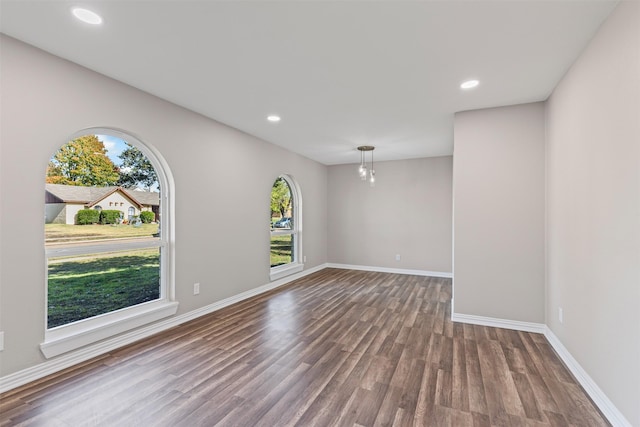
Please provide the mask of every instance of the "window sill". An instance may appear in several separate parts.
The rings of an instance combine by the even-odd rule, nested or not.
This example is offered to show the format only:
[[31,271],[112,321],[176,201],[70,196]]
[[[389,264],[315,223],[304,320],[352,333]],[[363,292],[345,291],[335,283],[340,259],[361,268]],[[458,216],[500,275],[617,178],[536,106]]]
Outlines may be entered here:
[[178,302],[165,301],[154,301],[127,308],[51,329],[45,331],[45,341],[40,346],[41,351],[47,359],[82,347],[113,336],[161,319],[173,315],[177,312]]
[[273,281],[295,273],[302,271],[304,268],[304,264],[298,263],[293,263],[271,268],[270,273],[270,280]]

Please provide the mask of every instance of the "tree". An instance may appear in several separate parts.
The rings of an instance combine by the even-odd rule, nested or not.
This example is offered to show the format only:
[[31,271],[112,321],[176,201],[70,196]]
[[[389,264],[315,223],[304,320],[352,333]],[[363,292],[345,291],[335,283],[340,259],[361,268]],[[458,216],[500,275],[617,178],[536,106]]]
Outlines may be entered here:
[[120,177],[118,185],[128,188],[132,188],[142,186],[149,190],[158,183],[157,175],[153,166],[146,156],[137,148],[127,143],[127,148],[118,156],[122,161],[120,172]]
[[46,182],[50,183],[83,186],[102,186],[115,185],[119,178],[119,170],[107,156],[104,144],[94,135],[87,135],[75,139],[62,146],[51,159],[47,168]]
[[280,177],[274,182],[271,193],[271,209],[272,213],[279,212],[283,218],[287,211],[291,209],[291,192],[288,184],[284,178]]

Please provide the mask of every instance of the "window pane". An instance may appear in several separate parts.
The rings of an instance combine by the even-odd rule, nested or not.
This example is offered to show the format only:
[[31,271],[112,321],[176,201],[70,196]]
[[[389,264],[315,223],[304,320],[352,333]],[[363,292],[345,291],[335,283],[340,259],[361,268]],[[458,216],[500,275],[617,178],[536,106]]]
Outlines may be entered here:
[[160,298],[160,248],[140,250],[69,257],[50,258],[48,264],[48,329]]
[[[91,240],[140,237],[159,233],[157,223],[160,219],[160,187],[157,174],[149,158],[138,148],[121,138],[111,135],[89,134],[74,139],[63,145],[51,158],[47,167],[45,181],[45,227],[47,239],[59,237],[71,241],[86,240],[78,237],[85,235]],[[154,229],[148,233],[136,233],[123,227],[127,225],[137,227],[143,224],[154,224],[145,229]],[[76,225],[88,228],[83,230],[72,227],[58,227]]]
[[290,187],[286,180],[280,176],[273,184],[271,192],[271,229],[293,229],[293,224],[294,210],[293,201]]
[[293,253],[294,235],[277,235],[275,236],[271,236],[271,240],[270,257],[271,267],[286,264],[293,262]]

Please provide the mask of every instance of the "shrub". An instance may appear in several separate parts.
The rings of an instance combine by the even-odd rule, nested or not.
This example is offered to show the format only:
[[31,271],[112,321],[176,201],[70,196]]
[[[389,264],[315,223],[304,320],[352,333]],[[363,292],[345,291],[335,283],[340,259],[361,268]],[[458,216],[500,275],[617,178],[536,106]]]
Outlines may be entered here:
[[140,213],[140,218],[143,223],[150,223],[154,221],[155,219],[155,215],[153,212],[149,211],[144,211]]
[[117,224],[122,217],[124,213],[118,210],[102,210],[100,214],[100,222],[103,224]]
[[100,219],[100,211],[92,209],[86,209],[78,211],[76,218],[76,223],[79,225],[85,225],[98,223]]

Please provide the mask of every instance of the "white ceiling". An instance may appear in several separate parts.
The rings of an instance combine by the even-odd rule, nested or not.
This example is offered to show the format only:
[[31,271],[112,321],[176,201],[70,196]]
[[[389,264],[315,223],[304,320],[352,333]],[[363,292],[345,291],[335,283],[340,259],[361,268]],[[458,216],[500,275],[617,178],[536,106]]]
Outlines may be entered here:
[[[6,34],[199,113],[328,165],[359,162],[358,145],[376,145],[376,161],[446,155],[453,152],[453,113],[459,111],[545,100],[616,4],[616,0],[386,1],[57,1],[0,1],[0,30]],[[69,13],[72,6],[83,6],[100,14],[105,22],[97,28],[78,21]],[[463,92],[458,85],[469,78],[480,79],[479,87]],[[283,118],[277,125],[267,122],[265,116],[276,113]]]

